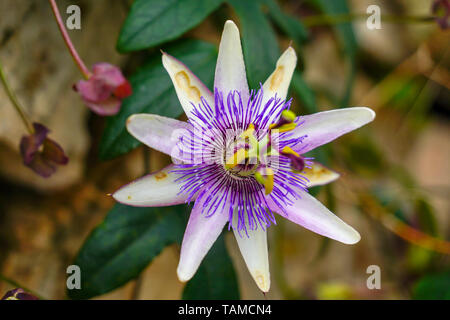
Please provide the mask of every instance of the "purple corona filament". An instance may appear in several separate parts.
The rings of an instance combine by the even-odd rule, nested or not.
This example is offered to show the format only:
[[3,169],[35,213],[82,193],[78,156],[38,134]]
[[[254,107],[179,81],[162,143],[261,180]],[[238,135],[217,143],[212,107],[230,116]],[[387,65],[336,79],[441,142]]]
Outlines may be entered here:
[[[291,156],[279,153],[275,156],[270,154],[263,162],[259,157],[255,163],[239,164],[231,170],[226,168],[225,163],[230,146],[234,146],[229,154],[233,154],[240,147],[248,149],[248,145],[236,143],[243,132],[253,125],[255,129],[254,135],[259,142],[267,135],[271,135],[270,144],[273,149],[273,135],[277,141],[283,138],[282,148],[287,147],[293,147],[306,137],[288,140],[290,132],[280,133],[278,137],[269,131],[269,125],[278,121],[283,110],[289,110],[292,100],[285,101],[273,96],[263,105],[263,91],[262,86],[258,91],[252,90],[246,106],[244,104],[241,93],[237,91],[229,92],[226,96],[216,88],[214,96],[215,100],[215,107],[210,106],[203,97],[200,104],[194,105],[193,115],[188,121],[192,126],[187,133],[181,136],[177,144],[178,152],[183,156],[183,163],[176,165],[172,171],[182,175],[176,180],[182,185],[179,192],[188,194],[186,202],[190,202],[195,199],[205,198],[202,213],[207,217],[213,215],[217,208],[225,208],[228,202],[229,227],[238,228],[239,235],[243,230],[248,237],[247,226],[254,231],[259,226],[264,229],[276,222],[273,213],[269,210],[264,193],[264,186],[255,179],[254,174],[260,168],[270,168],[275,172],[273,180],[273,188],[270,194],[271,199],[283,210],[283,205],[289,204],[300,197],[296,189],[306,191],[307,178],[300,174],[292,171],[291,164]],[[303,158],[307,168],[313,158]],[[235,222],[233,224],[233,214],[237,215]]]

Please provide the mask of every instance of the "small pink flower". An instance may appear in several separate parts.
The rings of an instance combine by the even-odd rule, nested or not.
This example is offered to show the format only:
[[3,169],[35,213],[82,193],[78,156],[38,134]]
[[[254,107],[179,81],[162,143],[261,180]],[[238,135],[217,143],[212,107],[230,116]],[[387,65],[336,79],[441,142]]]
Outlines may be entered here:
[[56,170],[57,165],[64,165],[68,163],[68,158],[59,144],[47,137],[49,129],[38,123],[33,123],[34,133],[30,135],[22,137],[20,144],[20,151],[25,165],[32,169],[35,172],[45,178],[50,177]]
[[120,109],[123,99],[131,95],[132,91],[131,85],[123,75],[119,68],[108,63],[98,63],[93,66],[93,75],[87,80],[81,80],[75,85],[75,89],[79,92],[86,105],[94,112],[103,116],[115,115]]

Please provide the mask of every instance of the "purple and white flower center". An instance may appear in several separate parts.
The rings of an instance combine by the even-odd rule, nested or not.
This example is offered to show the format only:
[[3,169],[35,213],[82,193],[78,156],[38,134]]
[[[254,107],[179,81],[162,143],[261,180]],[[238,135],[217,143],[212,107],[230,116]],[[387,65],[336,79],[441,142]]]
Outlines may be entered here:
[[[290,148],[298,143],[300,139],[289,139],[291,128],[295,127],[294,119],[287,121],[291,101],[285,101],[273,96],[263,104],[263,88],[257,91],[252,91],[248,101],[243,101],[240,93],[236,91],[228,93],[225,98],[221,92],[215,90],[215,105],[211,107],[203,97],[200,104],[195,105],[191,116],[188,121],[192,126],[177,138],[177,151],[179,163],[173,171],[182,175],[177,181],[181,184],[181,191],[188,194],[187,203],[196,198],[204,200],[203,211],[206,216],[210,216],[220,209],[228,211],[230,226],[246,233],[248,228],[255,229],[259,226],[264,229],[276,221],[267,204],[267,196],[282,208],[299,197],[299,190],[306,190],[307,179],[300,174],[304,166],[310,165],[310,159],[301,157]],[[293,166],[302,166],[296,170]]]

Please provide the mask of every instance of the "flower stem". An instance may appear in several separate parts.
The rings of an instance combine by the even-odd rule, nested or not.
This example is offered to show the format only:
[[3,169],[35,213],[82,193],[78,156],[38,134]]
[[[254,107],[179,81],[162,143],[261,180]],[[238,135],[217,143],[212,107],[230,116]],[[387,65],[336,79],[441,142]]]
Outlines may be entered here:
[[450,242],[443,239],[436,238],[410,226],[405,223],[391,214],[383,207],[377,203],[373,196],[363,194],[358,197],[363,210],[382,223],[382,225],[392,232],[410,243],[414,244],[423,248],[448,255],[450,255]]
[[4,72],[3,69],[1,62],[0,63],[0,79],[3,86],[12,104],[21,118],[26,128],[30,134],[34,134],[34,130],[33,127],[25,114],[22,107],[18,101],[7,80]]
[[[316,15],[302,18],[302,21],[306,27],[310,27],[322,25],[332,25],[345,23],[354,21],[355,20],[365,20],[370,16],[367,14],[337,14],[335,15]],[[434,22],[436,17],[434,16],[407,16],[385,15],[381,15],[381,22],[396,23],[423,23]]]
[[55,0],[49,0],[53,12],[58,26],[67,47],[75,63],[85,78],[88,79],[91,75],[91,73],[82,60],[78,54],[74,46],[73,45],[66,29]]
[[16,288],[20,288],[36,297],[41,300],[47,300],[42,296],[33,291],[17,282],[14,280],[8,277],[7,277],[0,273],[0,280],[1,280],[7,283]]

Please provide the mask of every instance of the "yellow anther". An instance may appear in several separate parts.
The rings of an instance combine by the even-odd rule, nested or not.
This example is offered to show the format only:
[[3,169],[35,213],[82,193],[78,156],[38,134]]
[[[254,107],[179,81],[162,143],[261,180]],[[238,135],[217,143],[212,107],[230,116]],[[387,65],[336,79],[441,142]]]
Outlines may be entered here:
[[292,130],[297,125],[294,123],[296,116],[296,115],[293,111],[289,110],[283,110],[281,114],[280,120],[278,122],[270,124],[269,126],[269,130],[276,128],[285,128],[285,130],[281,132]]
[[264,185],[265,183],[265,179],[261,173],[260,172],[256,172],[255,174],[255,178],[259,183]]
[[248,152],[246,149],[242,148],[238,150],[232,155],[232,156],[228,158],[225,164],[225,166],[227,169],[231,169],[235,167],[239,164],[244,162],[248,157]]
[[290,131],[294,129],[295,129],[295,128],[297,124],[295,122],[291,122],[291,123],[284,124],[278,128],[277,129],[280,133]]
[[283,112],[282,110],[281,116],[285,119],[290,122],[293,122],[295,120],[296,116],[296,115],[293,111],[289,110],[284,110]]
[[300,155],[291,148],[287,146],[282,149],[282,153],[296,155],[294,156],[300,157]]
[[273,189],[274,185],[274,176],[273,171],[271,168],[267,168],[266,171],[267,174],[266,179],[264,186],[265,186],[265,194],[267,195],[271,193]]
[[271,193],[273,189],[274,183],[274,174],[272,169],[270,168],[265,168],[265,172],[264,176],[261,172],[257,171],[255,174],[255,179],[265,187],[265,194],[267,195]]
[[240,137],[245,138],[247,138],[252,137],[255,130],[254,126],[251,122],[251,125],[250,123],[248,127],[240,136]]
[[254,134],[255,129],[253,124],[249,124],[248,128],[239,136],[244,139],[248,143],[250,147],[248,151],[248,157],[251,158],[256,158],[258,157],[259,147],[259,143],[257,139]]

